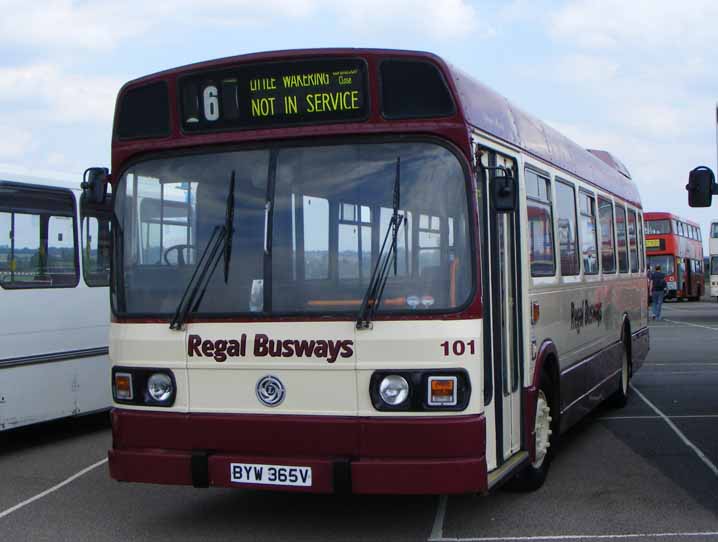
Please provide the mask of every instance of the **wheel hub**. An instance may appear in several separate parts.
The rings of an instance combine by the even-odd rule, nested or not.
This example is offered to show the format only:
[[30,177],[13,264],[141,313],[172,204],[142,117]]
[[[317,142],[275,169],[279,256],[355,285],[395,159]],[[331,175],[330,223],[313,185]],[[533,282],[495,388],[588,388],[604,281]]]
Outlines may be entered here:
[[551,426],[552,419],[549,404],[543,391],[539,390],[537,402],[534,433],[535,433],[535,460],[532,465],[536,468],[540,468],[546,457],[550,443],[550,437],[552,433]]

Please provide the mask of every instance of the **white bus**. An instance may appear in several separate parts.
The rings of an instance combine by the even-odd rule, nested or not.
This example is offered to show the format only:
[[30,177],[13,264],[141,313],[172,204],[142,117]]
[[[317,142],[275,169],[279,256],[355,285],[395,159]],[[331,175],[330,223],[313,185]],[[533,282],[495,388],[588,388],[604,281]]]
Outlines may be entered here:
[[718,219],[711,221],[709,243],[709,256],[710,290],[710,296],[715,298],[718,303]]
[[108,409],[111,401],[108,344],[109,305],[108,294],[110,243],[109,216],[80,210],[80,178],[65,176],[41,178],[15,173],[0,173],[0,322],[0,432],[34,423]]
[[127,83],[118,95],[112,145],[114,207],[111,350],[114,403],[111,477],[124,481],[319,492],[447,494],[484,491],[512,478],[525,489],[543,484],[559,435],[608,397],[625,405],[631,376],[648,352],[647,293],[642,212],[639,193],[627,170],[607,152],[587,151],[433,54],[402,51],[341,49],[278,52],[239,56],[166,71]]

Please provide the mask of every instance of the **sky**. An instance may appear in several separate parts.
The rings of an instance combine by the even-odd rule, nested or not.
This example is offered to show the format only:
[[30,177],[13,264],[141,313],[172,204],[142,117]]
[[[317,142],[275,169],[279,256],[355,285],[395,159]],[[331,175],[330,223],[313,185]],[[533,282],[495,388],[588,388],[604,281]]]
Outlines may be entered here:
[[439,54],[583,146],[608,150],[626,164],[640,189],[645,211],[670,211],[700,222],[706,239],[710,220],[718,217],[718,199],[710,209],[689,209],[685,187],[689,170],[700,164],[716,169],[716,106],[718,91],[718,3],[714,0],[569,0],[564,2],[540,0],[342,0],[262,0],[90,1],[0,0],[0,163],[0,170],[33,173],[61,172],[79,177],[88,166],[109,166],[112,119],[117,91],[124,82],[157,71],[204,60],[259,51],[316,47],[371,47],[425,50]]

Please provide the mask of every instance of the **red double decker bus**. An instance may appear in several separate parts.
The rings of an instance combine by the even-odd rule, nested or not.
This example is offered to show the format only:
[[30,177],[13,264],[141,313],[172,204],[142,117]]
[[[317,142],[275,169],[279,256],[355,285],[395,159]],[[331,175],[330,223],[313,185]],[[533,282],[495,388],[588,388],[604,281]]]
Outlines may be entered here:
[[703,270],[703,255],[702,238],[700,227],[697,223],[686,220],[667,212],[645,212],[644,217],[646,224],[646,240],[645,245],[651,270],[655,270],[656,266],[660,265],[662,271],[666,273],[666,280],[668,287],[666,294],[666,299],[687,299],[693,301],[698,301],[705,291],[705,282]]

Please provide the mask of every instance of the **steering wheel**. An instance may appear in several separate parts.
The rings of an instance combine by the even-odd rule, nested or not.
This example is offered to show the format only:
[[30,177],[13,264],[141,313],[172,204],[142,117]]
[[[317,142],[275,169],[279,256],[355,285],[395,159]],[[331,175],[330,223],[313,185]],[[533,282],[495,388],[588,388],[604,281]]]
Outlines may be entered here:
[[179,244],[168,247],[165,251],[163,256],[164,262],[168,265],[173,265],[168,259],[168,255],[171,251],[175,250],[178,252],[177,257],[177,265],[185,265],[184,250],[194,249],[196,246],[189,244]]

